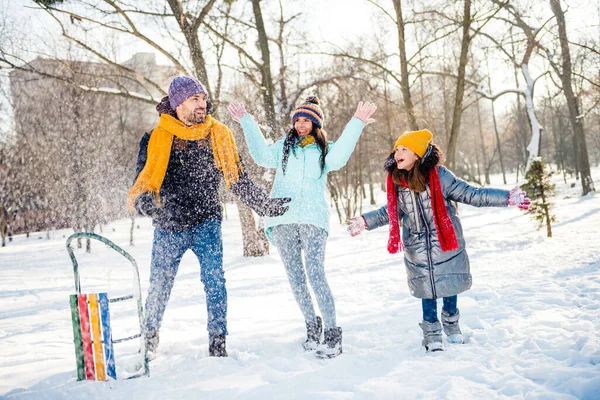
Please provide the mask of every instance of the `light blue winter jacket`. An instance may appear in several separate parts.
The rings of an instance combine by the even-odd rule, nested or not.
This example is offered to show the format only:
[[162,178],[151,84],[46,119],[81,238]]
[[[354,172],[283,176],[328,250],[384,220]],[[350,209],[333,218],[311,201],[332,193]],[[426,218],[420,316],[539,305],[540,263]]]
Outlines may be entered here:
[[320,161],[321,152],[317,144],[311,144],[304,147],[296,146],[295,153],[290,151],[287,162],[285,175],[282,168],[283,148],[284,142],[283,138],[270,146],[266,141],[257,123],[249,113],[242,117],[240,121],[251,156],[258,165],[267,168],[276,168],[275,180],[270,194],[271,198],[291,197],[288,211],[281,216],[266,218],[265,231],[267,236],[271,241],[270,232],[272,227],[285,224],[309,224],[329,230],[329,211],[326,194],[327,173],[342,168],[347,162],[353,151],[365,125],[360,119],[352,118],[345,128],[337,143],[329,142],[329,149],[325,159],[325,170],[321,174]]

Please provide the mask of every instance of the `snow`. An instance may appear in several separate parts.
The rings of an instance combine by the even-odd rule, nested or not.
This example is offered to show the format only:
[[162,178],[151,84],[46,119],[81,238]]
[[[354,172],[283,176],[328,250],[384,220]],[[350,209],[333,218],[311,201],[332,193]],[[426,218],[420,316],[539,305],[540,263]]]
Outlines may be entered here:
[[529,70],[528,64],[524,63],[521,66],[522,73],[526,81],[526,87],[523,91],[526,99],[526,108],[531,127],[532,134],[530,142],[527,147],[527,151],[529,152],[529,157],[526,168],[528,171],[532,161],[532,157],[535,157],[539,155],[540,137],[542,128],[537,119],[533,102],[533,95],[535,83],[537,79],[533,79]]
[[[242,258],[241,235],[236,208],[228,204],[227,219],[223,224],[225,263],[229,301],[228,359],[215,359],[207,356],[206,309],[197,260],[190,251],[184,256],[163,323],[158,358],[150,363],[151,377],[106,382],[88,381],[77,382],[68,295],[74,290],[72,267],[64,246],[69,230],[53,231],[47,241],[44,233],[16,237],[0,254],[0,397],[10,399],[81,399],[88,398],[167,399],[236,399],[305,399],[469,399],[492,398],[563,399],[599,399],[600,393],[600,198],[596,195],[579,196],[580,186],[571,188],[556,177],[558,195],[555,199],[558,222],[553,227],[554,238],[545,238],[545,230],[537,231],[535,222],[516,208],[481,209],[460,205],[460,210],[474,281],[472,289],[458,296],[465,345],[446,345],[446,352],[426,354],[420,344],[420,301],[409,295],[401,256],[386,254],[387,229],[383,228],[351,239],[333,211],[326,265],[328,279],[335,297],[339,323],[343,330],[343,355],[331,360],[321,360],[301,349],[305,332],[303,317],[295,303],[276,249],[265,258]],[[95,241],[90,255],[76,248],[84,292],[108,290],[110,297],[131,293],[133,273],[126,259]],[[139,264],[143,296],[147,294],[152,233],[150,220],[140,219],[133,248],[128,245],[129,220],[121,220],[104,226],[102,234],[128,250]],[[113,337],[122,337],[136,330],[134,302],[112,303]],[[136,343],[116,345],[118,373],[123,377],[135,364]],[[386,196],[379,192],[378,199],[381,206]],[[593,176],[600,176],[600,169],[594,169]]]
[[156,99],[151,96],[145,95],[138,92],[128,91],[123,91],[119,89],[108,87],[91,87],[84,85],[78,85],[79,88],[86,91],[97,92],[102,93],[119,95],[121,94],[131,96],[138,99],[150,101],[160,103],[161,99]]

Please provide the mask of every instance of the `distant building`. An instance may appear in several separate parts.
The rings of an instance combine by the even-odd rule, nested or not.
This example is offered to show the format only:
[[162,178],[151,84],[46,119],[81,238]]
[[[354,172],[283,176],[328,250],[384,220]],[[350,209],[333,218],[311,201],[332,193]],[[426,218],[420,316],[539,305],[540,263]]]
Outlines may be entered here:
[[[17,133],[25,128],[28,124],[23,120],[28,118],[28,114],[38,112],[47,107],[45,101],[57,101],[68,102],[71,97],[79,101],[84,96],[99,97],[96,91],[75,90],[77,86],[92,89],[101,89],[113,92],[131,92],[148,98],[161,99],[161,88],[166,93],[170,80],[178,74],[174,67],[157,65],[155,53],[136,53],[123,65],[134,72],[130,72],[118,67],[104,63],[47,59],[39,57],[28,63],[34,72],[15,70],[10,75],[10,82]],[[158,119],[152,106],[146,103],[129,99],[125,101],[127,109],[120,108],[119,112],[141,111],[142,120],[130,121],[138,126],[152,127]],[[115,94],[102,96],[107,103],[117,103]],[[143,76],[157,85],[155,86],[145,81]]]
[[14,152],[23,152],[21,165],[13,176],[22,176],[12,184],[19,210],[13,229],[15,233],[43,230],[62,227],[92,227],[98,223],[127,215],[125,204],[126,194],[134,175],[139,140],[144,132],[153,128],[158,120],[155,104],[132,99],[122,93],[132,93],[158,101],[166,91],[171,80],[178,73],[174,67],[156,65],[155,55],[151,53],[137,53],[120,67],[104,63],[37,58],[28,64],[33,71],[15,70],[9,75],[15,122]]

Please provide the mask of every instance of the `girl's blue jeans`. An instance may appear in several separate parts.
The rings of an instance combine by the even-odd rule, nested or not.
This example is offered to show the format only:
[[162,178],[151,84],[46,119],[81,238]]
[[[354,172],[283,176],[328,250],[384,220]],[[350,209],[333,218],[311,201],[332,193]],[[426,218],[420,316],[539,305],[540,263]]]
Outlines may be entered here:
[[[434,323],[438,321],[437,308],[437,299],[422,299],[423,320],[427,322]],[[456,314],[457,310],[457,295],[452,296],[443,298],[443,306],[442,310],[447,314],[452,315]]]

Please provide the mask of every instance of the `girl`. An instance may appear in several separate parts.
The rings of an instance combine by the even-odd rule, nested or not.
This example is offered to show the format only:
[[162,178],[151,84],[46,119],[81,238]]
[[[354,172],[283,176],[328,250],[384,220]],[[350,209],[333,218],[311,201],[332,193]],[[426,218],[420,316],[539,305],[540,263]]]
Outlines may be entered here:
[[[404,250],[404,259],[410,292],[414,296],[422,299],[423,322],[419,324],[423,331],[423,345],[427,352],[444,350],[442,342],[442,326],[450,343],[464,343],[459,324],[459,311],[457,307],[457,295],[471,288],[472,279],[461,225],[453,201],[479,207],[488,206],[498,207],[515,206],[527,211],[530,201],[517,186],[510,191],[497,189],[477,188],[460,179],[440,164],[443,155],[439,147],[431,142],[432,134],[427,129],[403,133],[395,143],[393,151],[386,161],[387,179],[387,205],[352,220],[348,229],[352,237],[366,229],[371,230],[390,223],[388,250],[391,254]],[[437,315],[437,298],[443,298],[441,325]],[[402,238],[400,237],[399,218],[402,218]]]
[[[319,358],[333,358],[342,353],[342,329],[337,326],[334,300],[325,276],[324,261],[326,240],[328,235],[329,213],[326,197],[327,173],[342,168],[350,157],[364,127],[373,121],[370,117],[377,108],[373,104],[360,102],[354,116],[348,124],[337,142],[328,142],[326,133],[323,129],[324,116],[317,97],[310,97],[296,108],[292,117],[292,127],[284,138],[271,145],[267,144],[256,121],[247,113],[243,104],[233,103],[227,107],[232,117],[241,124],[250,153],[257,164],[267,168],[277,168],[270,197],[282,197],[291,198],[288,211],[283,216],[268,218],[265,224],[267,237],[278,247],[293,293],[305,320],[307,331],[307,338],[304,344],[306,350],[316,350]],[[306,280],[307,274],[324,321],[324,343],[319,342],[323,330],[321,317],[316,316]],[[301,258],[304,251],[304,266]]]

